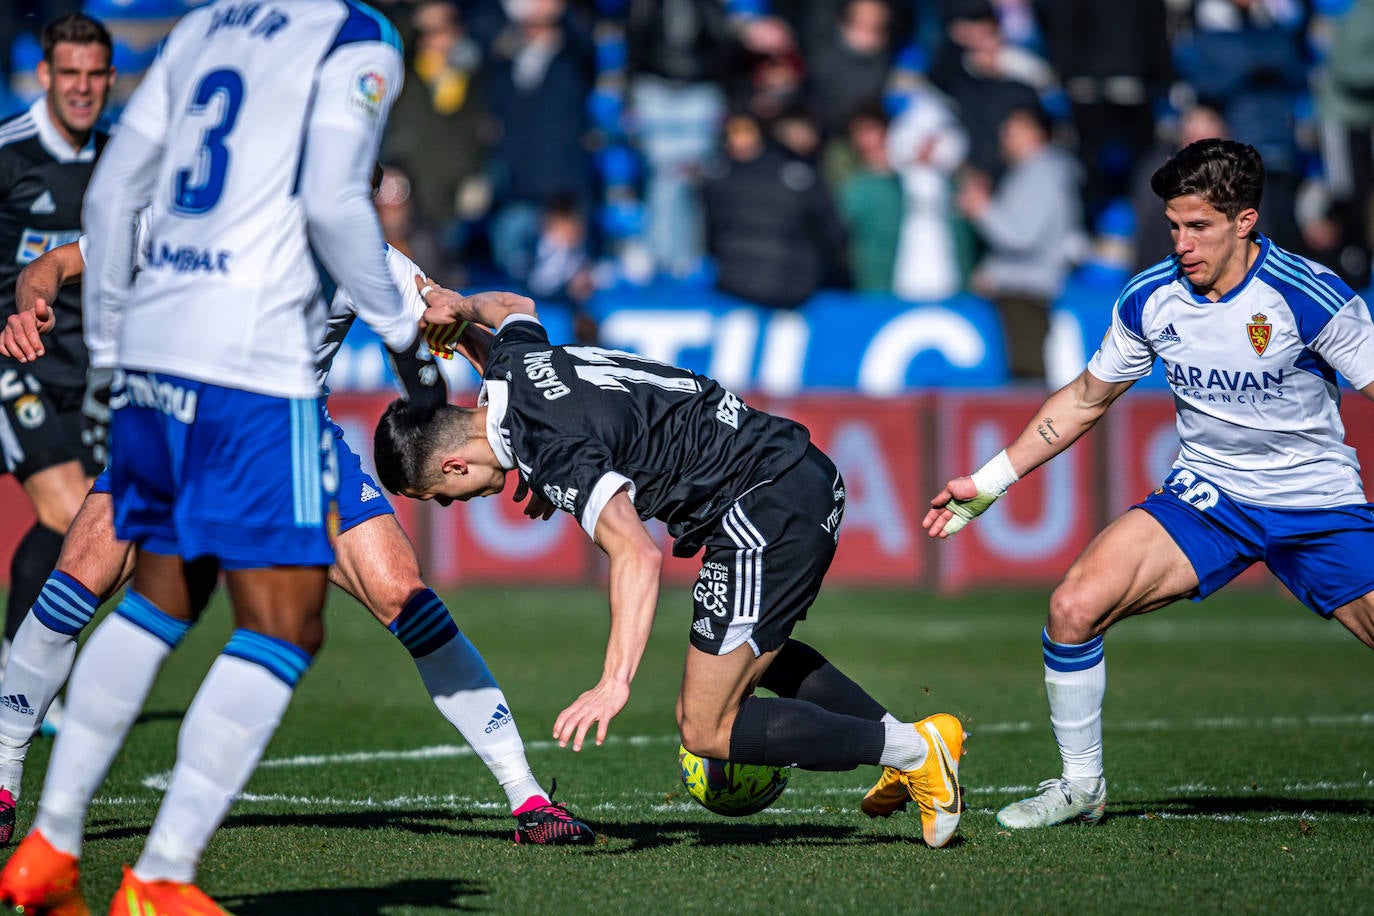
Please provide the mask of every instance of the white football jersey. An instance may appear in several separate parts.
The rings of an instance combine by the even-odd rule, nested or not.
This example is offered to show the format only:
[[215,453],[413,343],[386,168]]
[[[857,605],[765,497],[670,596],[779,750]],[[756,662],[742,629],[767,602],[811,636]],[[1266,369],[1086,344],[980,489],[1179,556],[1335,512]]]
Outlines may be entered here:
[[1173,256],[1132,278],[1116,303],[1110,329],[1087,368],[1096,378],[1113,383],[1146,376],[1158,356],[1174,395],[1181,448],[1174,466],[1194,470],[1240,502],[1263,506],[1324,508],[1365,502],[1355,450],[1345,443],[1339,404],[1338,372],[1358,389],[1374,382],[1374,329],[1366,303],[1329,269],[1279,248],[1262,236],[1259,254],[1243,282],[1216,303],[1194,293]]
[[[318,381],[321,387],[325,387],[328,374],[335,356],[358,315],[356,300],[348,291],[339,286],[331,295],[328,313],[328,328],[323,341],[317,351],[316,364]],[[387,245],[386,258],[390,281],[394,284],[410,319],[416,326],[427,308],[416,287],[414,279],[416,275],[426,275],[424,271],[405,255]],[[328,283],[325,293],[329,295]]]
[[[379,13],[351,0],[221,1],[189,12],[175,28],[119,122],[146,138],[165,138],[147,217],[147,236],[141,265],[116,333],[119,365],[169,373],[280,397],[310,397],[321,393],[317,356],[326,332],[326,308],[310,243],[301,191],[309,131],[324,129],[362,138],[374,157],[388,111],[401,83],[400,45],[394,28]],[[391,289],[383,305],[362,315],[390,345],[410,343],[416,327]],[[353,263],[389,287],[375,216],[371,227],[359,224]]]

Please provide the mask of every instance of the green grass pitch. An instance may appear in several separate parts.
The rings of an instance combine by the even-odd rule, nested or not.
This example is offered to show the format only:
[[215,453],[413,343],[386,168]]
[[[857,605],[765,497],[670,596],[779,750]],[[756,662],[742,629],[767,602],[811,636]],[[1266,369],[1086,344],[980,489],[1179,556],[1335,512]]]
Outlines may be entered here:
[[[831,774],[794,771],[790,785],[772,809],[746,819],[722,819],[692,804],[678,782],[673,707],[691,617],[685,589],[668,589],[629,706],[612,724],[608,743],[576,754],[549,741],[554,716],[600,675],[607,621],[604,595],[593,590],[474,589],[446,597],[460,624],[483,652],[511,701],[536,775],[602,835],[592,849],[517,847],[509,840],[513,824],[495,781],[432,707],[403,648],[351,600],[335,592],[328,611],[329,637],[258,771],[205,854],[199,883],[229,909],[240,914],[423,914],[470,910],[507,913],[782,912],[1374,912],[1374,655],[1344,631],[1278,594],[1246,592],[1178,605],[1117,627],[1107,638],[1109,691],[1104,719],[1110,807],[1101,825],[1012,833],[997,827],[994,811],[1059,771],[1044,700],[1039,642],[1045,594],[998,592],[950,599],[915,593],[830,590],[796,630],[904,719],[946,710],[962,717],[971,736],[962,770],[968,807],[959,839],[943,850],[924,848],[914,812],[871,822],[856,807],[877,769]],[[229,629],[227,606],[221,597],[164,670],[146,709],[90,813],[82,880],[93,909],[103,912],[117,884],[120,864],[136,858],[173,758],[180,715]],[[31,756],[18,818],[21,831],[31,823],[51,743],[39,738]]]

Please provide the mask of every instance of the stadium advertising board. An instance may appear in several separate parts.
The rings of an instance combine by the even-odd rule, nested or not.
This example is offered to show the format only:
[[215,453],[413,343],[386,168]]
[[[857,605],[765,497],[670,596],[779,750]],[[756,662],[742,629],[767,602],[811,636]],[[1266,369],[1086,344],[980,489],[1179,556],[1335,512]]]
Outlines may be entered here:
[[[755,396],[750,402],[796,418],[810,427],[816,440],[836,461],[847,483],[847,507],[839,550],[829,580],[837,584],[933,587],[952,592],[985,585],[1046,587],[1057,582],[1079,550],[1102,525],[1157,486],[1177,451],[1171,397],[1150,391],[1129,392],[1085,441],[1016,485],[1004,499],[958,537],[937,544],[926,538],[919,525],[929,499],[949,475],[975,467],[1013,437],[1040,401],[1037,392],[1002,390],[995,392],[942,392],[888,399],[821,393],[784,399]],[[602,558],[570,516],[560,513],[547,523],[527,521],[507,495],[446,509],[409,500],[393,500],[402,524],[416,544],[427,577],[437,588],[476,583],[582,584],[603,574]],[[392,393],[334,394],[329,410],[371,470],[371,430]],[[1341,404],[1349,440],[1362,456],[1366,490],[1374,494],[1374,404],[1349,392]],[[32,521],[32,509],[12,476],[0,477],[0,557],[7,557]],[[697,561],[668,558],[664,584],[688,583],[696,577]],[[1241,577],[1245,584],[1269,583],[1268,574],[1256,568]],[[0,583],[8,582],[8,563],[0,563]],[[650,525],[666,547],[662,526]]]
[[[1071,449],[1015,485],[1003,498],[959,535],[940,544],[934,579],[939,589],[955,591],[978,585],[1053,585],[1099,528],[1099,498],[1100,466],[1095,456],[1096,435],[1092,432]],[[1043,398],[1043,391],[941,395],[935,405],[938,436],[937,480],[930,489],[933,496],[948,478],[980,466],[1018,435]]]

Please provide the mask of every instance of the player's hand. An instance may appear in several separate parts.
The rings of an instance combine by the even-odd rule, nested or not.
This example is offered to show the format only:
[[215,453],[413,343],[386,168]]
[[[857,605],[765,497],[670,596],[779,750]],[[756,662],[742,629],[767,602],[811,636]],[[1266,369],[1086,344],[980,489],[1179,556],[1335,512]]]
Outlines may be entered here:
[[419,295],[426,305],[426,309],[419,321],[420,330],[457,324],[468,318],[461,310],[465,297],[454,291],[447,289],[425,275],[417,274],[414,279]]
[[9,316],[3,329],[0,333],[0,353],[23,363],[31,362],[46,353],[41,337],[50,332],[55,324],[55,315],[45,299],[37,298],[33,310],[23,310]]
[[540,495],[533,493],[524,477],[519,475],[513,497],[514,502],[519,503],[528,499],[523,511],[526,516],[532,519],[548,520],[557,511],[557,507]]
[[949,481],[939,495],[931,501],[931,507],[921,523],[931,537],[946,538],[956,533],[988,508],[1000,497],[1001,493],[979,492],[971,477],[965,476]]
[[552,735],[561,747],[566,747],[571,739],[574,752],[581,750],[585,738],[593,723],[596,723],[595,742],[599,747],[604,742],[610,720],[622,710],[628,701],[630,693],[629,685],[621,682],[604,680],[595,687],[581,694],[575,702],[560,713],[556,719]]

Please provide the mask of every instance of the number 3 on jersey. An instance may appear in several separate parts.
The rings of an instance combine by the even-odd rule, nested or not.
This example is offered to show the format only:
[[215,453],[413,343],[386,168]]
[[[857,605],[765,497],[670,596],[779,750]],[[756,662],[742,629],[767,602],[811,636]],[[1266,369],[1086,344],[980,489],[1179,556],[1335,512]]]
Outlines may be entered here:
[[243,80],[235,70],[223,69],[208,72],[196,87],[187,110],[192,116],[204,114],[217,96],[222,96],[218,120],[204,131],[196,159],[190,168],[178,170],[174,176],[173,207],[177,212],[190,215],[205,214],[217,204],[222,194],[229,164],[229,151],[223,143],[234,127],[244,95]]

